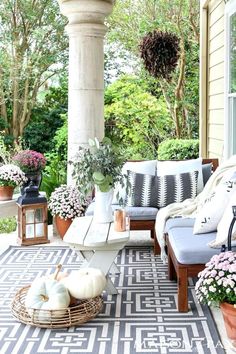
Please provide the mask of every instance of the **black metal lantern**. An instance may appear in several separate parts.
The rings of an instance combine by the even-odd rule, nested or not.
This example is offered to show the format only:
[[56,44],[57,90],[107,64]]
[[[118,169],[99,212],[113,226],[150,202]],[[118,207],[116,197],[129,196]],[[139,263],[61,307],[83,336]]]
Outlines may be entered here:
[[46,197],[40,194],[37,187],[31,182],[29,186],[25,188],[23,194],[18,199],[16,203],[18,207],[18,238],[17,242],[21,245],[32,245],[36,244],[49,243],[48,236],[47,213],[47,201]]
[[[232,206],[233,218],[230,225],[228,232],[227,247],[228,251],[231,251],[232,250],[232,246],[231,244],[233,228],[236,220],[236,206]],[[222,245],[221,250],[223,252],[227,251],[226,250],[226,246],[224,245]]]

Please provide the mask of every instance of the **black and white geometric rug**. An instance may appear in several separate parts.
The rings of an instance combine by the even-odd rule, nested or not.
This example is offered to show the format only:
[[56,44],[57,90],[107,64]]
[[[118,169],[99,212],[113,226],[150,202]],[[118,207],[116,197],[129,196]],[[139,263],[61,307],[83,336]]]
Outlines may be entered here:
[[63,264],[63,270],[68,271],[78,268],[79,260],[75,252],[66,247],[48,246],[34,246],[30,247],[10,247],[0,258],[0,354],[34,354],[39,353],[56,354],[83,353],[101,354],[170,353],[184,353],[219,354],[224,353],[214,321],[208,308],[197,303],[194,293],[194,286],[190,284],[189,297],[191,309],[188,313],[178,313],[176,308],[177,296],[176,283],[167,280],[167,266],[162,264],[159,257],[154,257],[151,247],[127,247],[121,251],[117,259],[117,263],[120,273],[114,279],[115,284],[119,291],[118,295],[104,295],[104,306],[102,312],[93,320],[81,326],[55,330],[36,328],[19,323],[12,316],[10,310],[10,303],[17,290],[26,285],[30,284],[37,275],[43,275],[52,273],[58,263]]

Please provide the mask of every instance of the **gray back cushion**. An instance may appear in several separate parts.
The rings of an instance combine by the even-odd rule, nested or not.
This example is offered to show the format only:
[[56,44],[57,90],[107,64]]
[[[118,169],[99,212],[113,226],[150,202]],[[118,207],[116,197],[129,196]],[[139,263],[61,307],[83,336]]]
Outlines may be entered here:
[[204,187],[205,185],[210,177],[211,177],[212,171],[212,163],[207,163],[209,164],[203,164],[202,166],[203,182]]

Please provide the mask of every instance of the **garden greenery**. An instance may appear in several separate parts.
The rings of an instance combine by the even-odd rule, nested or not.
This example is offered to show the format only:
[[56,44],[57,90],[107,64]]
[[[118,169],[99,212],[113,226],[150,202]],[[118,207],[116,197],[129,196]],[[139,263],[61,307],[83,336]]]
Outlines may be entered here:
[[121,170],[124,163],[124,160],[121,154],[116,151],[108,138],[104,138],[100,143],[96,137],[94,140],[90,139],[89,142],[90,147],[79,147],[79,150],[75,160],[70,162],[73,167],[73,171],[72,175],[76,182],[77,187],[79,188],[82,200],[86,200],[88,195],[96,185],[101,192],[107,192],[114,186],[117,181],[124,185],[123,176]]
[[0,234],[6,233],[10,233],[16,230],[17,224],[16,219],[15,217],[12,217],[8,218],[4,218],[0,219]]
[[164,141],[159,145],[158,150],[158,160],[178,160],[193,159],[199,157],[199,140],[195,139],[169,139],[165,141]]

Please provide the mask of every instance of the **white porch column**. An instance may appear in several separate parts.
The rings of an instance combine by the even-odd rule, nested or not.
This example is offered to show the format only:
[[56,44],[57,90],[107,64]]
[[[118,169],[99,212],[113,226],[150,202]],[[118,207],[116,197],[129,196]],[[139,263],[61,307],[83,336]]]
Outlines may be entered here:
[[[60,7],[61,13],[67,17],[69,22],[66,28],[69,38],[69,76],[68,99],[68,160],[72,160],[78,150],[78,146],[87,144],[89,138],[97,137],[102,140],[104,134],[104,60],[103,41],[107,28],[104,24],[105,17],[111,14],[113,6],[113,0],[58,0]],[[68,184],[72,181],[71,175],[72,171],[68,165]]]

